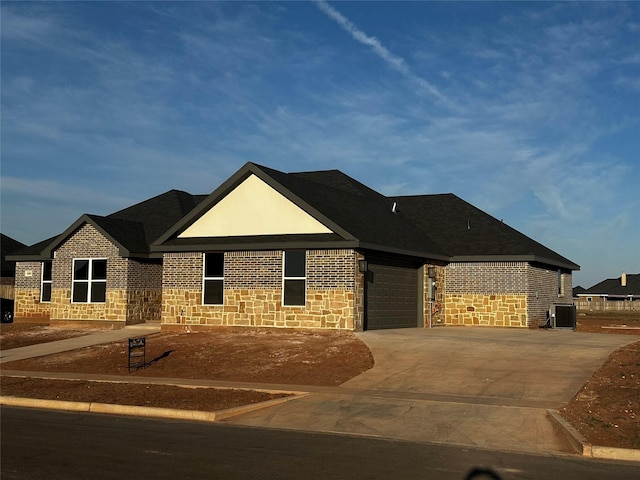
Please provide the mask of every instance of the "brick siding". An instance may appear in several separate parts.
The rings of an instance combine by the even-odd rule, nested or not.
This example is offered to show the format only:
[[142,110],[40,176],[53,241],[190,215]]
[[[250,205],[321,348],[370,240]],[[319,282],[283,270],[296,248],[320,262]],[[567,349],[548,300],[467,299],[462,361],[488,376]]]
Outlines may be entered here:
[[356,255],[353,250],[309,250],[307,254],[306,306],[282,306],[282,251],[225,252],[224,283],[224,305],[202,305],[203,252],[178,253],[167,253],[164,257],[162,316],[163,327],[230,326],[243,326],[285,328],[354,329],[358,309],[355,289]]
[[[40,303],[41,275],[42,262],[18,262],[17,267],[20,277],[16,279],[16,321],[32,318],[46,318],[53,323],[80,322],[108,323],[121,326],[149,321],[160,321],[161,311],[162,283],[162,264],[160,260],[148,260],[142,261],[121,257],[117,247],[90,224],[83,224],[56,250],[52,265],[52,289],[51,302]],[[81,258],[107,258],[107,282],[106,301],[102,303],[75,303],[71,302],[73,260]],[[32,270],[32,276],[27,278],[24,274],[26,270]]]
[[453,325],[475,325],[525,327],[544,323],[549,306],[553,303],[571,303],[571,289],[572,277],[570,272],[562,272],[563,294],[558,294],[557,270],[549,269],[524,262],[476,262],[474,263],[451,263],[446,267],[445,290],[445,323]]
[[16,262],[16,268],[15,289],[14,322],[18,323],[29,322],[48,322],[50,318],[51,305],[50,302],[41,302],[41,286],[42,266],[41,262]]

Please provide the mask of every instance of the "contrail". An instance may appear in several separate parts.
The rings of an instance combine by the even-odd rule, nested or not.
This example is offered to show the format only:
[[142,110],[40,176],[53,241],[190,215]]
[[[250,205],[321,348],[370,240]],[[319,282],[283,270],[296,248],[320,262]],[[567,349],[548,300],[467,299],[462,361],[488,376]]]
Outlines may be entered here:
[[410,80],[414,82],[429,93],[445,103],[450,104],[449,100],[427,81],[413,73],[403,58],[393,54],[375,37],[370,37],[349,20],[331,6],[324,0],[314,0],[318,8],[329,17],[335,21],[348,33],[357,41],[371,48],[373,52],[394,69]]

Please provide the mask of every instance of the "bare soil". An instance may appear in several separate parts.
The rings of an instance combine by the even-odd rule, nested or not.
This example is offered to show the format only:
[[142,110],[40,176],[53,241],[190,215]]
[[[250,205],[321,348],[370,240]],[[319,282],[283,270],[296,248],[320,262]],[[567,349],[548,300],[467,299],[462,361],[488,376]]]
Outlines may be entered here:
[[[25,377],[2,377],[1,394],[37,398],[212,411],[280,397],[284,394],[269,394],[258,391],[194,388],[140,384],[93,382],[31,378],[36,374],[28,372],[64,372],[147,377],[182,378],[296,385],[336,386],[373,367],[373,358],[368,348],[351,332],[340,332],[249,330],[242,329],[233,331],[152,334],[146,337],[146,368],[128,370],[128,343],[124,341],[90,347],[48,356],[4,363],[3,369],[25,371]],[[54,339],[59,334],[44,326],[31,326],[31,330],[21,329],[22,333],[32,339],[42,339],[44,330],[51,333]]]
[[[87,382],[30,378],[31,372],[64,372],[127,375],[134,377],[159,377],[205,379],[297,385],[338,385],[372,367],[373,359],[369,350],[355,335],[348,333],[305,331],[238,330],[188,334],[168,333],[147,336],[147,368],[127,373],[127,343],[119,342],[44,357],[6,363],[4,369],[25,371],[25,377],[2,377],[2,394],[38,398],[164,407],[211,411],[274,398],[279,395],[255,391],[194,388],[140,384]],[[574,398],[560,413],[593,444],[625,448],[640,448],[640,314],[623,314],[581,313],[578,317],[576,332],[635,335],[639,340],[614,352]],[[1,325],[2,349],[69,336],[70,331],[41,326]]]
[[7,324],[0,324],[0,350],[6,350],[36,344],[49,342],[69,338],[86,335],[95,331],[91,329],[63,329],[40,324],[19,324],[9,323]]

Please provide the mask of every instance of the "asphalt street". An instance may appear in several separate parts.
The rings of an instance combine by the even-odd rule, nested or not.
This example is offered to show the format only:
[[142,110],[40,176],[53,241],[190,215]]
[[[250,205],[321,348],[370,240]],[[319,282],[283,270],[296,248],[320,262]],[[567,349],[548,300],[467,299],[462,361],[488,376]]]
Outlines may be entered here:
[[[432,479],[461,480],[466,478],[535,479],[561,478],[565,480],[616,479],[637,478],[640,465],[622,462],[600,461],[572,456],[537,455],[373,438],[199,423],[3,407],[0,412],[1,454],[0,474],[3,480],[107,479],[122,478],[145,479],[344,479]],[[493,473],[469,477],[474,469]]]

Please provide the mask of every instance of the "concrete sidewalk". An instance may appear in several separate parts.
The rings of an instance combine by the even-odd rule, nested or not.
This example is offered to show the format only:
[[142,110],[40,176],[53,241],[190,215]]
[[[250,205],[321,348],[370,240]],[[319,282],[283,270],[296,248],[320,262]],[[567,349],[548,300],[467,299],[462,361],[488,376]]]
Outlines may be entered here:
[[128,338],[140,337],[160,332],[160,323],[143,324],[128,326],[120,329],[112,330],[103,330],[95,331],[86,335],[51,342],[32,345],[13,349],[3,350],[0,353],[0,364],[13,361],[42,356],[83,348],[90,346],[108,343],[127,339]]

